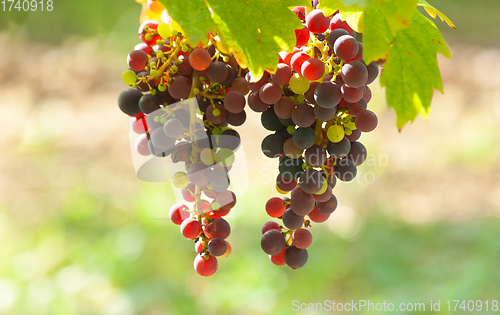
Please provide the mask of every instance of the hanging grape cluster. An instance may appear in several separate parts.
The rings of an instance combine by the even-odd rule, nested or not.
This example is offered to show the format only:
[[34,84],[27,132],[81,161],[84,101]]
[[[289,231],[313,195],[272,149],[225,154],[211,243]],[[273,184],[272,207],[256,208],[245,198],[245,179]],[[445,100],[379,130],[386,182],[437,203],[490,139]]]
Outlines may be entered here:
[[169,159],[174,163],[184,163],[185,171],[177,171],[172,177],[172,184],[181,190],[185,203],[174,204],[170,210],[170,220],[180,226],[182,235],[194,241],[197,255],[194,261],[194,268],[201,276],[211,276],[218,268],[217,258],[227,257],[231,251],[231,246],[226,240],[230,233],[230,226],[224,218],[236,204],[236,196],[230,189],[230,180],[228,173],[231,169],[241,141],[238,132],[229,126],[241,126],[246,120],[245,110],[247,89],[244,77],[247,72],[239,66],[233,57],[223,53],[217,48],[218,39],[210,34],[207,45],[191,46],[179,31],[173,28],[173,23],[161,23],[151,20],[143,23],[139,29],[139,37],[143,42],[137,45],[127,58],[129,69],[123,73],[123,81],[132,87],[120,93],[118,103],[121,110],[131,117],[131,128],[137,135],[135,142],[136,151],[143,156],[154,156]]
[[249,105],[254,111],[262,112],[261,120],[264,128],[273,132],[262,140],[262,152],[270,158],[279,158],[279,173],[276,179],[277,191],[283,194],[291,192],[291,197],[274,197],[267,202],[265,209],[270,217],[281,219],[281,224],[270,220],[262,226],[261,247],[275,265],[287,265],[294,269],[304,266],[308,259],[308,247],[312,244],[311,224],[325,222],[337,207],[337,200],[332,191],[338,179],[346,182],[354,179],[357,173],[357,167],[367,159],[367,150],[358,140],[362,132],[370,132],[377,126],[378,120],[375,114],[366,107],[372,96],[368,85],[375,80],[379,72],[378,65],[374,62],[367,65],[363,62],[363,45],[354,38],[355,33],[346,23],[341,21],[338,12],[329,18],[319,9],[308,10],[304,7],[296,7],[292,10],[303,21],[304,27],[295,31],[297,43],[293,53],[281,52],[277,72],[266,76],[256,83],[251,83],[251,73],[246,75],[248,86],[252,91],[248,98]]

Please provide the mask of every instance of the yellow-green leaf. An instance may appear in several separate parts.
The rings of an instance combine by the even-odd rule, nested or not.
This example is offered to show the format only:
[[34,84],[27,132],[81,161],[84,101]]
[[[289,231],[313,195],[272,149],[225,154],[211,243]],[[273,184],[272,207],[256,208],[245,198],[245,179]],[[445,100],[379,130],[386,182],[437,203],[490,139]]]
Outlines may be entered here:
[[[310,5],[309,0],[275,0],[271,1],[265,0],[205,0],[173,1],[161,0],[174,20],[178,22],[185,31],[185,35],[191,43],[206,42],[208,32],[215,32],[220,36],[222,43],[236,58],[241,65],[249,68],[257,79],[261,77],[265,71],[275,72],[278,61],[278,52],[283,50],[292,51],[296,41],[294,30],[303,27],[299,19],[287,8],[291,6]],[[212,10],[211,15],[208,8]]]
[[447,23],[450,27],[455,28],[456,28],[453,22],[445,15],[430,4],[425,0],[419,0],[419,1],[418,5],[424,8],[427,13],[433,18],[436,19],[436,15],[440,17],[441,20]]
[[417,12],[412,17],[410,26],[403,30],[398,31],[394,41],[391,45],[389,55],[380,80],[382,86],[386,88],[386,97],[389,108],[394,108],[397,114],[397,125],[400,130],[405,124],[414,120],[417,115],[421,115],[425,120],[428,116],[433,89],[443,92],[441,78],[437,61],[436,53],[440,53],[446,57],[451,58],[450,50],[434,23]]

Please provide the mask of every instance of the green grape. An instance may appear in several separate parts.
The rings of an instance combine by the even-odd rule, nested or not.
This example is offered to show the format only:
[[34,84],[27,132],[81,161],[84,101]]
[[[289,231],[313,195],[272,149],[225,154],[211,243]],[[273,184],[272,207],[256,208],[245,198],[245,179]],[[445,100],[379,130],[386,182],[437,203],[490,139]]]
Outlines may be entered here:
[[129,85],[133,85],[137,80],[138,79],[136,74],[135,72],[131,70],[128,70],[123,73],[122,78],[123,82]]
[[296,72],[292,77],[289,82],[289,86],[292,91],[296,94],[302,94],[308,91],[310,86],[310,81],[305,78]]
[[234,163],[235,159],[235,158],[234,154],[232,150],[226,148],[222,148],[217,152],[215,157],[217,164],[226,167],[230,166]]
[[332,125],[327,131],[327,136],[330,141],[336,143],[341,142],[344,137],[344,129],[342,126],[338,125]]
[[160,83],[158,86],[158,90],[161,92],[162,92],[166,91],[167,87],[164,83]]
[[208,148],[206,148],[202,150],[200,154],[200,159],[202,163],[209,166],[214,164],[215,160],[215,158],[212,150]]
[[161,23],[158,27],[157,29],[159,34],[162,38],[166,39],[170,38],[173,34],[172,35],[172,30],[170,24],[166,23]]
[[352,130],[349,128],[345,128],[345,135],[350,136],[352,134]]
[[181,189],[187,187],[189,183],[189,180],[186,173],[181,171],[175,173],[172,179],[172,184],[176,187]]
[[160,50],[157,52],[156,51],[156,55],[159,60],[163,59],[164,57],[164,52]]
[[293,134],[295,131],[295,125],[290,125],[287,127],[287,131],[289,134]]
[[301,103],[305,102],[305,96],[302,94],[299,95],[298,94],[296,99],[297,103]]

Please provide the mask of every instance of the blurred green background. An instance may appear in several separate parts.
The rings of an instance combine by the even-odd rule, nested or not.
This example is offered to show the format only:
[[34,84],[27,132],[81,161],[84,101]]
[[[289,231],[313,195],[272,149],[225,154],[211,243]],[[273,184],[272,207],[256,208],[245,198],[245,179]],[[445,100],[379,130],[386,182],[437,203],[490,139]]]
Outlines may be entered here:
[[257,114],[249,113],[247,124],[240,129],[247,157],[251,186],[228,217],[233,230],[228,240],[234,250],[228,259],[219,259],[219,271],[210,278],[199,277],[193,269],[194,244],[181,236],[179,228],[168,221],[168,211],[174,199],[170,184],[140,182],[134,174],[129,145],[129,120],[116,107],[117,96],[125,87],[119,78],[126,65],[126,55],[138,41],[135,35],[141,6],[131,1],[55,1],[53,12],[16,13],[0,12],[0,167],[0,314],[148,314],[291,314],[293,300],[312,304],[329,300],[344,302],[361,299],[373,302],[426,303],[426,311],[418,314],[430,314],[429,301],[441,300],[442,311],[447,300],[500,300],[500,91],[500,29],[496,26],[500,1],[431,1],[457,24],[456,31],[437,21],[452,48],[454,60],[439,58],[446,94],[435,93],[429,121],[418,119],[398,133],[393,111],[386,110],[383,91],[374,82],[372,107],[379,115],[379,129],[360,138],[370,152],[383,159],[360,167],[360,180],[335,187],[340,206],[327,223],[313,225],[314,240],[307,265],[299,270],[274,266],[260,248],[260,227],[267,219],[263,206],[268,198],[277,194],[267,178],[276,176],[275,162],[269,162],[257,149],[266,132],[261,128]]

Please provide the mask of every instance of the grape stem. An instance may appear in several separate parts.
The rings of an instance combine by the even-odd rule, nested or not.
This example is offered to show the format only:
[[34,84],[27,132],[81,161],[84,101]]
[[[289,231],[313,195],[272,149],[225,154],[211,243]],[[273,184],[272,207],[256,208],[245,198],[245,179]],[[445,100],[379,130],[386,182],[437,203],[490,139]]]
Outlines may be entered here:
[[316,119],[316,124],[315,131],[316,137],[315,144],[321,144],[323,139],[323,130],[322,123],[320,120]]

